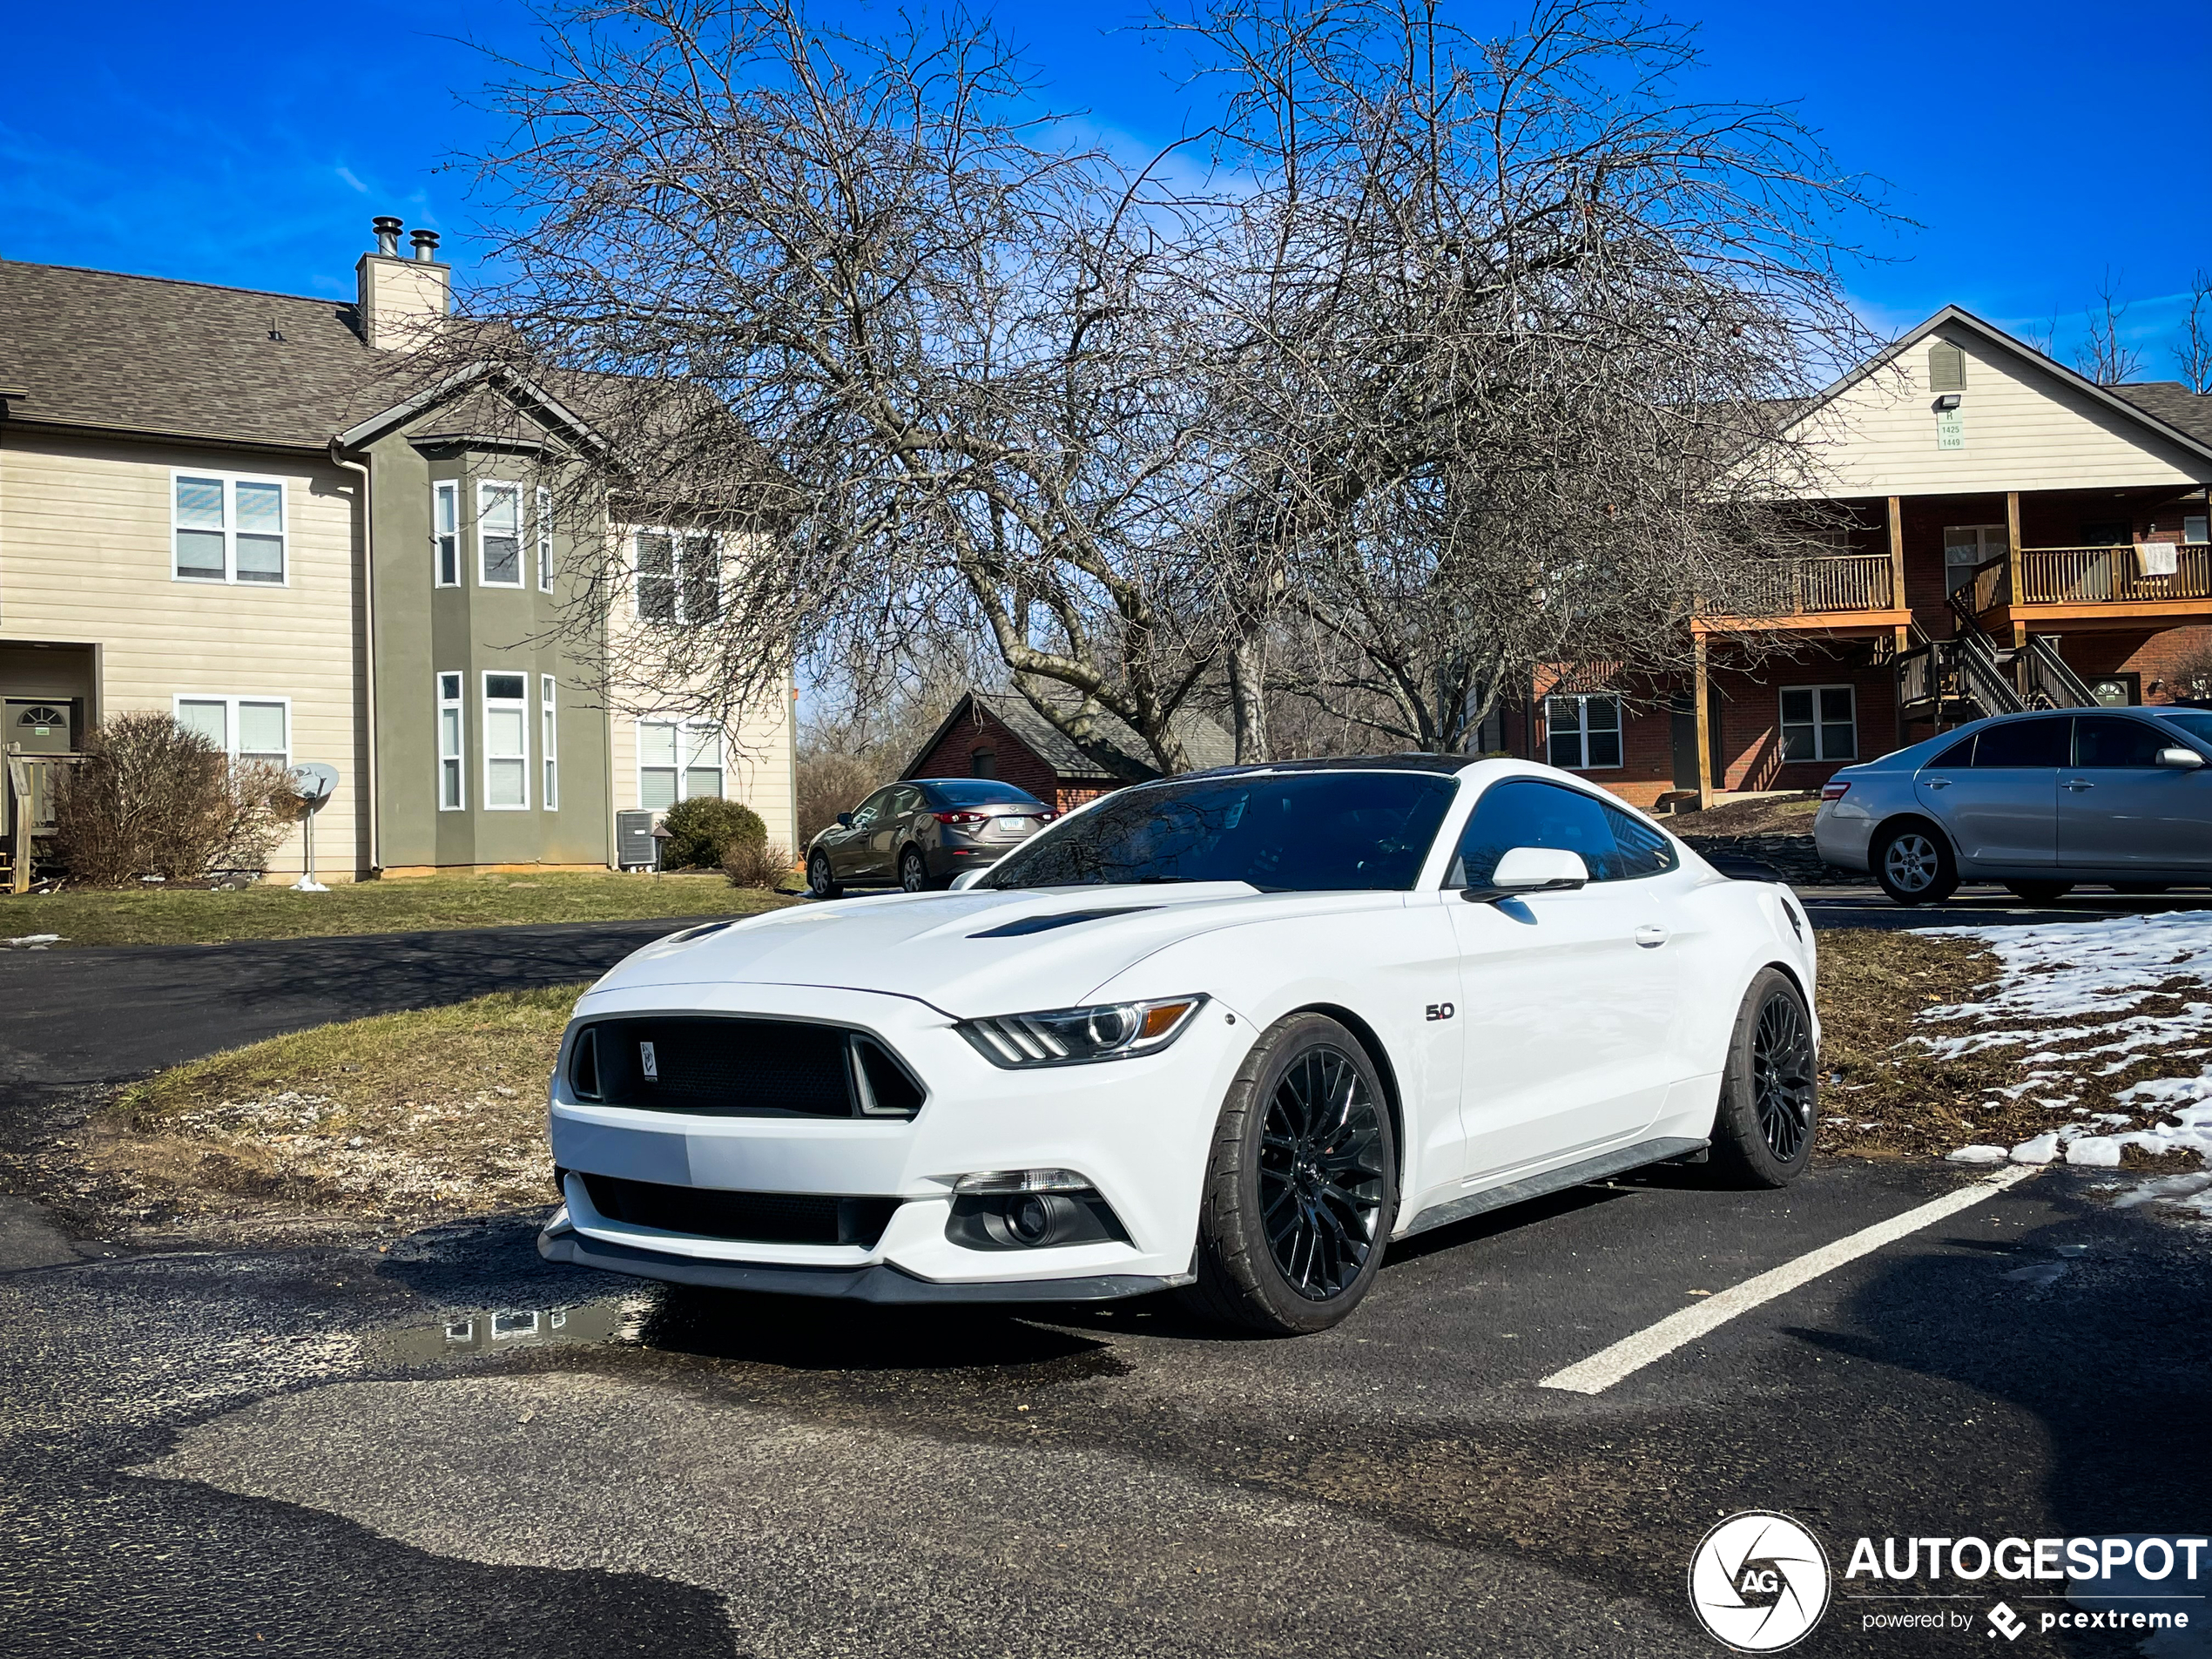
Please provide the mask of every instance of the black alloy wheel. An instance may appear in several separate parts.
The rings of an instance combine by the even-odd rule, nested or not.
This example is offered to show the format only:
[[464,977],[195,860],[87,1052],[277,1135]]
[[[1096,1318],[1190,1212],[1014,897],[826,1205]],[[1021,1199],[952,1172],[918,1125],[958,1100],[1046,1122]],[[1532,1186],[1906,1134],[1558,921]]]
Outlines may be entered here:
[[1385,1141],[1376,1102],[1352,1056],[1332,1046],[1318,1045],[1307,1049],[1280,1079],[1269,1102],[1262,1135],[1259,1179],[1262,1224],[1271,1254],[1285,1283],[1300,1296],[1322,1302],[1340,1295],[1356,1282],[1376,1244],[1375,1230],[1385,1192]]
[[1811,1130],[1817,1098],[1816,1052],[1799,999],[1777,990],[1769,995],[1761,1007],[1752,1043],[1752,1083],[1762,1137],[1777,1161],[1785,1164],[1795,1162]]
[[899,866],[900,887],[907,893],[920,893],[928,888],[929,881],[925,859],[918,848],[908,847],[901,854]]
[[809,857],[807,867],[808,889],[811,896],[817,899],[833,899],[840,896],[841,890],[834,877],[832,865],[826,851],[818,848]]

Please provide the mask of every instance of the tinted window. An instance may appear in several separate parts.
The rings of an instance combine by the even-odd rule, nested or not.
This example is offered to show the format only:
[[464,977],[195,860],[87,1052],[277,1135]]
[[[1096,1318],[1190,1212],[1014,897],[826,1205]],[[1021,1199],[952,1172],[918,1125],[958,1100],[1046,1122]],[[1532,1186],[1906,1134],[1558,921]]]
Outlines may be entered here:
[[1032,796],[1010,785],[995,780],[978,779],[931,783],[926,792],[944,804],[953,806],[968,806],[1000,803],[1015,803],[1042,808],[1043,804]]
[[1503,853],[1514,847],[1534,846],[1569,850],[1581,854],[1594,880],[1605,881],[1657,873],[1677,867],[1677,858],[1664,837],[1627,813],[1581,792],[1534,779],[1513,779],[1496,784],[1483,793],[1463,833],[1447,884],[1462,887],[1487,886]]
[[884,811],[893,792],[888,787],[869,796],[853,813],[853,827],[866,827],[873,824],[880,813]]
[[1927,765],[1932,768],[1962,768],[1972,766],[1975,738],[1971,734],[1943,751]]
[[893,792],[888,809],[889,814],[894,818],[904,818],[921,809],[922,803],[921,792],[911,786],[901,786]]
[[1412,887],[1457,787],[1450,778],[1387,772],[1321,772],[1286,776],[1246,776],[1143,786],[1120,791],[1076,816],[1061,821],[1000,862],[979,885],[994,889],[1165,881],[1243,881],[1264,890],[1407,889]]
[[2160,750],[2169,745],[2170,738],[2148,722],[2113,717],[2085,717],[2075,719],[2075,765],[2085,768],[2155,768]]
[[2070,718],[2065,717],[2016,721],[1986,727],[1977,734],[1974,764],[1976,768],[2060,767],[2068,763]]
[[2177,710],[2161,711],[2160,718],[2203,744],[2212,743],[2212,711]]

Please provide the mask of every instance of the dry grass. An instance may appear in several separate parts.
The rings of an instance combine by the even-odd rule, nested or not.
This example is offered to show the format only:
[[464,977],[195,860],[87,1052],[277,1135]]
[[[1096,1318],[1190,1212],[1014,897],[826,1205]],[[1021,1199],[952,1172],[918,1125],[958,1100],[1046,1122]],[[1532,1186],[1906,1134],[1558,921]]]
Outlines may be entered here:
[[545,1083],[579,986],[485,996],[460,1005],[318,1027],[177,1067],[125,1089],[83,1135],[83,1153],[122,1229],[246,1231],[304,1223],[415,1225],[450,1217],[550,1204],[554,1197],[545,1135]]
[[1707,811],[1677,813],[1666,820],[1669,828],[1680,835],[1811,834],[1819,803],[1817,791],[1723,803]]

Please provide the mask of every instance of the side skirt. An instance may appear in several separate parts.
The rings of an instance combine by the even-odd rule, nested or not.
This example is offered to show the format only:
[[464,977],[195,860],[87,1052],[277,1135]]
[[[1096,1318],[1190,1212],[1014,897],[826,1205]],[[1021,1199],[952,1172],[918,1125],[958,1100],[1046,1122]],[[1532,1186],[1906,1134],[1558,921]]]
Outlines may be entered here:
[[1640,1168],[1700,1153],[1710,1146],[1709,1140],[1663,1136],[1631,1145],[1429,1208],[1419,1213],[1399,1238],[1406,1238],[1494,1210]]

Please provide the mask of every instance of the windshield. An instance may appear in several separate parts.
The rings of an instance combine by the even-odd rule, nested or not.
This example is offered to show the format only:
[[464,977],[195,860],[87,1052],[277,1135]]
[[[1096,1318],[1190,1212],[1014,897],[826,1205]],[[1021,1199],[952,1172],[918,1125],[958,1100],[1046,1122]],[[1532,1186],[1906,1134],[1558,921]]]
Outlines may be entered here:
[[2192,709],[2163,708],[2156,711],[2160,718],[2177,727],[2201,745],[2212,745],[2212,711]]
[[1450,777],[1378,772],[1323,772],[1278,775],[1242,775],[1130,788],[1054,826],[1004,860],[976,885],[1001,889],[1157,882],[1239,881],[1267,891],[1403,890],[1411,888],[1457,787]]
[[1004,803],[1015,803],[1042,808],[1043,804],[1030,794],[1006,783],[986,779],[931,780],[927,787],[948,805],[960,806]]

